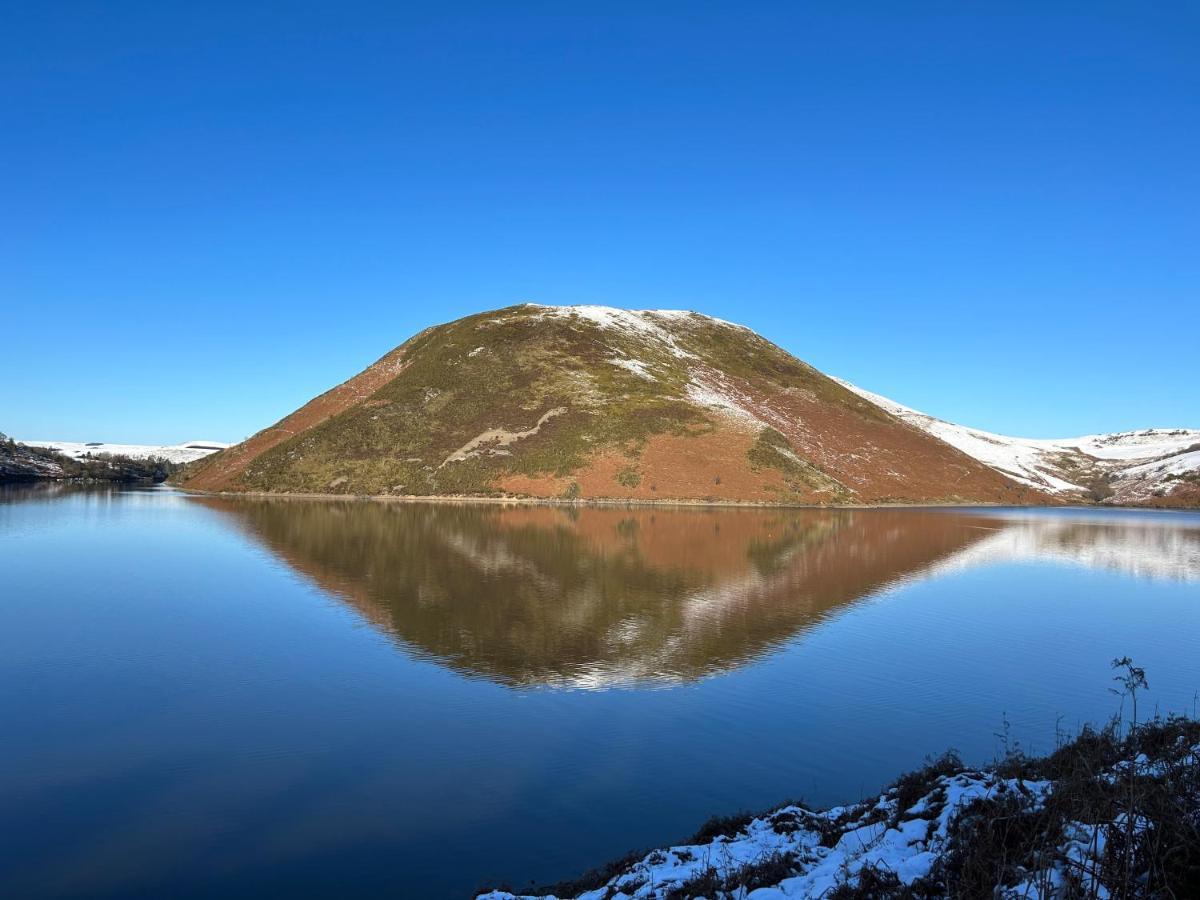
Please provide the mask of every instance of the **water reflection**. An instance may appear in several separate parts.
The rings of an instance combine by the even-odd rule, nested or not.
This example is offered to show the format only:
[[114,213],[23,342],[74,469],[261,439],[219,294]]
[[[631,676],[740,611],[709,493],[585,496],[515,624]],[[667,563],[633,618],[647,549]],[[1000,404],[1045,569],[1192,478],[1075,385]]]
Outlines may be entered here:
[[1076,510],[1023,510],[997,511],[988,516],[987,526],[993,531],[989,537],[956,555],[938,570],[963,569],[991,563],[1036,561],[1106,570],[1151,579],[1200,580],[1200,515],[1192,513],[1115,510]]
[[167,486],[130,483],[98,483],[44,480],[45,481],[0,483],[0,507],[18,504],[39,503],[49,503],[70,500],[86,503],[109,502],[120,496],[123,502],[131,498],[140,498],[160,504],[168,498],[177,500],[181,495]]
[[1196,578],[1200,572],[1200,523],[1193,518],[1108,517],[917,510],[708,510],[467,506],[254,499],[197,498],[196,502],[221,513],[261,545],[415,652],[466,673],[509,684],[590,687],[689,681],[751,661],[837,611],[894,583],[953,569],[1009,560],[1050,559],[1178,578]]
[[[873,510],[837,511],[512,508],[196,497],[160,490],[51,489],[0,494],[0,659],[17,690],[0,691],[0,720],[10,724],[0,748],[0,896],[465,896],[483,880],[563,878],[638,845],[653,846],[688,833],[709,814],[761,807],[800,793],[821,806],[854,800],[951,745],[971,761],[989,759],[1006,709],[1021,744],[1038,752],[1052,746],[1057,725],[1105,720],[1114,710],[1107,663],[1126,652],[1152,673],[1147,708],[1190,711],[1200,682],[1200,515],[1092,510]],[[496,690],[494,682],[518,687],[688,684],[682,690]]]
[[120,488],[109,485],[97,485],[52,481],[0,483],[0,506],[34,502],[52,502],[80,496],[95,497],[107,496],[118,492]]

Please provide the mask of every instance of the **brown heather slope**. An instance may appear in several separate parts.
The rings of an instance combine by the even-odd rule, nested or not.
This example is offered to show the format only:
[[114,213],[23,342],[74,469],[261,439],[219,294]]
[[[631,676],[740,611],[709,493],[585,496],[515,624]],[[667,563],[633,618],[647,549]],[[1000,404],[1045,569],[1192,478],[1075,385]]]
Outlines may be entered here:
[[214,455],[203,458],[189,467],[186,486],[198,490],[219,490],[231,486],[250,463],[274,447],[367,399],[380,387],[396,376],[403,368],[404,345],[400,345],[357,375],[313,399],[274,425],[260,431],[244,441]]
[[438,495],[817,504],[904,502],[1040,503],[1050,500],[880,408],[745,328],[693,313],[619,310],[601,307],[543,307],[528,304],[471,316],[422,332],[359,375],[241,444],[207,458],[189,469],[182,482],[190,489],[209,490],[426,496]]

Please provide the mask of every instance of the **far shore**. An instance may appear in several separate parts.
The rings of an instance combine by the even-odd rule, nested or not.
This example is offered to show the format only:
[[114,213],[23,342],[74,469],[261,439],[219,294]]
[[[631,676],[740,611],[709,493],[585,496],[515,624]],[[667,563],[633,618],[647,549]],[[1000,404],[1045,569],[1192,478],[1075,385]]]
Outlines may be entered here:
[[569,507],[663,507],[784,509],[845,510],[870,509],[1020,508],[1035,509],[1154,509],[1154,507],[1138,507],[1066,504],[1015,504],[972,501],[908,502],[857,504],[808,504],[726,500],[593,498],[576,499],[515,496],[336,494],[315,492],[206,491],[168,484],[172,488],[191,495],[236,498],[363,501],[378,501],[396,503],[470,504],[556,506]]

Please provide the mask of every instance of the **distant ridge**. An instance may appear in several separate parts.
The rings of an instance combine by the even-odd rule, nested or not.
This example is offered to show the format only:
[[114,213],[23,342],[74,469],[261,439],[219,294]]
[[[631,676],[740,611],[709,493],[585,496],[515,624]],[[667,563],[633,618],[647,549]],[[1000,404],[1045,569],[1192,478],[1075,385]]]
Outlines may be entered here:
[[1009,437],[950,423],[917,411],[839,379],[841,384],[906,422],[946,442],[1021,483],[1069,499],[1087,498],[1125,505],[1200,506],[1200,430],[1183,428],[1169,429],[1158,428],[1058,439],[1034,439]]
[[185,463],[192,462],[229,446],[225,443],[205,440],[190,441],[175,445],[151,445],[97,442],[82,442],[39,440],[20,441],[27,446],[55,450],[76,459],[105,454],[125,456],[134,459],[162,458],[174,463]]

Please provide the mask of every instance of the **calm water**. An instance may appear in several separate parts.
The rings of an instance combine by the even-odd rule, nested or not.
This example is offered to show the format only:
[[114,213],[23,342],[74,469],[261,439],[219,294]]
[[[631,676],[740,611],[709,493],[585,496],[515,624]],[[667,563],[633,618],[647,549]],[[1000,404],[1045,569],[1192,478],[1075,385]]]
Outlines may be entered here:
[[855,800],[949,745],[979,762],[993,757],[1004,718],[1027,750],[1049,749],[1056,730],[1112,714],[1108,661],[1126,653],[1149,670],[1151,708],[1191,712],[1200,686],[1200,515],[1181,513],[1070,511],[811,511],[511,508],[193,498],[166,491],[47,491],[0,493],[0,896],[464,896],[484,881],[563,878],[632,848],[683,838],[710,814],[767,806],[795,796],[822,805]]

